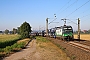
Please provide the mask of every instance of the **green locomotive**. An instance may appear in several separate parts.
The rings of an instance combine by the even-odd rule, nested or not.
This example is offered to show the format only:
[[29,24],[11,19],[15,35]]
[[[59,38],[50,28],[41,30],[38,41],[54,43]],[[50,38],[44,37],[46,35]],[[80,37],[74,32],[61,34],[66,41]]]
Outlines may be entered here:
[[70,26],[69,26],[63,25],[65,26],[57,27],[56,28],[55,34],[57,38],[58,37],[63,40],[71,40],[72,38],[72,41],[74,37],[73,36],[73,28]]

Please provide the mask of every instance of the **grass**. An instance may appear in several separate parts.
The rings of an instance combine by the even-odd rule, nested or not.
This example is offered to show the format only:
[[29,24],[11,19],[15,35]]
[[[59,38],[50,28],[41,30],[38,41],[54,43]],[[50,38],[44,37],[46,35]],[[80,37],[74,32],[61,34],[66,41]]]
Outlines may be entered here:
[[16,43],[11,46],[7,46],[7,47],[3,49],[4,52],[9,53],[12,51],[17,51],[22,49],[23,47],[24,49],[25,42],[19,42],[21,43]]
[[37,42],[36,41],[37,45],[39,42],[39,47],[44,48],[46,47],[40,44],[43,43],[47,43],[51,42],[47,39],[43,37],[39,36],[37,38],[36,36]]
[[58,44],[54,44],[62,50],[65,51],[66,48],[64,48]]
[[16,43],[10,46],[6,46],[5,48],[1,48],[0,51],[0,57],[2,57],[6,55],[12,53],[10,52],[15,52],[19,51],[23,48],[25,47],[26,42],[18,42],[20,43]]
[[74,55],[72,55],[71,58],[71,60],[75,60],[76,56]]
[[[70,59],[66,54],[64,51],[61,51],[66,49],[62,47],[58,44],[56,44],[48,39],[49,38],[41,37],[36,37],[37,42],[36,40],[37,46],[37,51],[38,51],[42,54],[39,54],[43,57],[41,58],[45,58],[45,60],[48,60],[46,59],[50,60],[70,60]],[[39,47],[39,48],[38,49],[38,47]]]
[[[43,37],[36,37],[37,41],[38,43],[38,41],[41,42],[46,42],[44,43],[50,42],[50,40],[47,39]],[[66,48],[64,48],[58,44],[55,44],[55,43],[51,41],[52,43],[54,44],[61,49],[65,51]],[[42,48],[45,47],[40,45],[41,49]]]
[[[85,40],[89,40],[90,42],[90,34],[81,34],[80,37],[80,39]],[[77,36],[75,33],[74,38],[77,39],[78,35]]]
[[42,42],[49,42],[49,40],[43,37],[39,37],[41,36],[37,37],[36,36],[37,41]]

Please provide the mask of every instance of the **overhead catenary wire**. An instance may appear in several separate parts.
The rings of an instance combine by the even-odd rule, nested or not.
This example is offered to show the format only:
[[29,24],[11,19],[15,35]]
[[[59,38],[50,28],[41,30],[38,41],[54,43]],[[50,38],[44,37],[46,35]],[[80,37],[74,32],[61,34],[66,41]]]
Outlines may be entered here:
[[58,18],[54,18],[56,19],[52,20],[49,24],[56,20]]
[[[67,4],[69,4],[71,0],[69,0],[59,11],[64,8]],[[64,10],[68,9],[69,7],[78,1],[79,0],[76,0],[76,1],[65,9]],[[49,24],[56,20],[58,18],[55,19],[49,23]]]
[[85,15],[79,18],[83,18],[89,16],[90,14],[86,15]]
[[[62,11],[62,12],[66,10],[78,1],[79,0],[77,0],[74,2],[65,9]],[[67,4],[69,4],[71,0],[69,0],[59,11],[64,8]],[[55,18],[54,20],[49,23],[49,24],[56,20]]]
[[77,0],[71,4],[62,11],[61,13],[68,9],[70,7],[74,5],[78,0]]
[[[57,13],[61,10],[68,4],[69,4],[71,0],[69,0],[58,12]],[[56,20],[57,18],[54,19],[54,20],[49,23],[49,24]]]
[[59,9],[60,10],[56,12],[56,14],[60,14],[58,12],[63,9],[66,5],[70,3],[71,0],[69,0],[64,6]]
[[[71,15],[81,8],[85,5],[90,2],[90,0],[87,1],[83,4],[77,8],[75,10],[65,17],[65,18]],[[74,5],[72,4],[70,4],[64,11],[68,9],[70,7]],[[70,20],[70,22],[71,22],[77,25],[78,24]],[[80,19],[85,17],[90,15],[86,15],[80,18]],[[55,18],[54,20],[49,23],[49,24],[56,20]],[[79,0],[75,0],[77,1],[73,2],[74,4]],[[83,13],[87,12],[85,11],[83,12],[81,13]],[[63,8],[64,7],[60,8],[63,9]],[[71,0],[68,1],[70,2]],[[67,5],[66,3],[65,5]]]
[[71,15],[72,14],[85,5],[90,2],[90,0],[89,0],[82,5],[76,9],[68,15],[65,17],[65,18]]
[[78,15],[82,14],[90,10],[90,8],[74,16],[75,17]]
[[60,19],[64,21],[64,26],[66,24],[66,20],[67,20],[77,25],[78,25],[78,24],[74,22],[69,19]]
[[77,25],[78,25],[78,24],[68,19],[69,21]]

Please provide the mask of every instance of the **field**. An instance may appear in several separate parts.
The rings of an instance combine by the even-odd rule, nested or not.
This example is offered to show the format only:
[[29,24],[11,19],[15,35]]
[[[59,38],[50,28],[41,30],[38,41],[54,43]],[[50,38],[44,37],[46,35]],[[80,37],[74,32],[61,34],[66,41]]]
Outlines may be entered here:
[[[90,42],[90,34],[81,34],[80,37],[80,39],[85,40],[89,40]],[[74,37],[76,40],[78,36],[75,34]]]
[[19,35],[0,35],[0,48],[5,48],[6,46],[10,46],[17,42],[17,41],[21,39]]
[[0,42],[2,42],[12,40],[16,39],[20,37],[19,35],[0,35]]

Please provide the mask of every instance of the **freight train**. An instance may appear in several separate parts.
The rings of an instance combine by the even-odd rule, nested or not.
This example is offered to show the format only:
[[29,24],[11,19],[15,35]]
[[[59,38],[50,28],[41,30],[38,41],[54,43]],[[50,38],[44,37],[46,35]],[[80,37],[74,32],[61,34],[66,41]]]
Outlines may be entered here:
[[[64,26],[57,27],[49,29],[48,31],[48,35],[49,37],[58,38],[64,40],[73,40],[74,36],[73,38],[73,30],[72,26],[68,26],[64,25]],[[46,36],[46,31],[45,30],[40,32],[37,32],[36,36],[37,35],[42,36]]]

